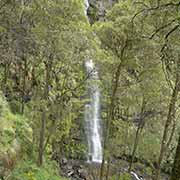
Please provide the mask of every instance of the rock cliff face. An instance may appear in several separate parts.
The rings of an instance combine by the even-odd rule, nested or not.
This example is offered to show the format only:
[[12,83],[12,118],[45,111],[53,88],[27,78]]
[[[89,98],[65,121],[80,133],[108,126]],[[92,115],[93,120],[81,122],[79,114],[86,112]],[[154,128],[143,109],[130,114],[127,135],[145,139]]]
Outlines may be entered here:
[[89,19],[90,23],[92,24],[96,21],[104,21],[105,15],[108,9],[110,9],[114,4],[118,2],[118,0],[89,0],[89,5],[90,5],[88,10],[88,14],[87,12]]

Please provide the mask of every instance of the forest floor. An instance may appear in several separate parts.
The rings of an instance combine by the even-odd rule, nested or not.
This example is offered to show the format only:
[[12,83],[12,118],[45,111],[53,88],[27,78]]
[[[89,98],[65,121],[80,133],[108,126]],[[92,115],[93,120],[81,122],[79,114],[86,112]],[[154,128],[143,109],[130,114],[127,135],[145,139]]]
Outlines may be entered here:
[[[60,170],[60,174],[65,177],[74,180],[96,180],[100,179],[98,178],[100,173],[100,165],[98,164],[92,164],[83,161],[77,160],[68,160],[65,158],[64,158],[59,162]],[[152,180],[152,169],[140,163],[134,163],[133,166],[133,168],[129,176],[132,180]],[[110,179],[114,180],[118,179],[119,180],[125,180],[121,178],[124,177],[125,177],[128,171],[128,169],[129,163],[125,160],[118,160],[118,163],[112,163],[109,170],[109,176],[111,177]],[[168,175],[166,174],[162,174],[162,176],[163,180],[168,180]]]

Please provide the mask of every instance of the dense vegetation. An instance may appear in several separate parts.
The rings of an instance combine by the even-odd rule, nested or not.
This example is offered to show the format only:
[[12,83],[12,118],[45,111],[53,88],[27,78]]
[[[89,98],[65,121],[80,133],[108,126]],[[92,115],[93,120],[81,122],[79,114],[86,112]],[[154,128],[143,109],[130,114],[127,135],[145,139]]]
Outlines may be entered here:
[[[88,10],[89,21],[85,15],[84,0],[64,0],[59,1],[43,0],[0,0],[0,6],[0,124],[0,178],[14,180],[54,180],[62,179],[58,165],[54,160],[58,161],[63,158],[86,161],[87,147],[84,126],[84,106],[87,101],[86,94],[86,82],[88,78],[84,66],[85,59],[93,59],[99,72],[101,92],[101,115],[104,129],[103,133],[104,155],[99,175],[101,180],[115,179],[118,175],[121,180],[132,179],[128,172],[135,170],[136,164],[140,164],[143,170],[154,180],[159,180],[164,177],[162,173],[166,173],[170,180],[180,180],[180,142],[179,138],[180,126],[180,100],[179,96],[180,86],[180,0],[140,0],[98,1],[89,0],[90,6]],[[128,162],[128,170],[120,175],[118,169],[121,165],[122,158]]]

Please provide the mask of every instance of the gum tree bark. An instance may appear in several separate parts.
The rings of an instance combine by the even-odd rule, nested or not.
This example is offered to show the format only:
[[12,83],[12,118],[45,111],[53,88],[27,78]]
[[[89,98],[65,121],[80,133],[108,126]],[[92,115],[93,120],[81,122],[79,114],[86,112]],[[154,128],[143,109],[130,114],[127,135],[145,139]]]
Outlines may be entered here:
[[40,136],[39,144],[38,159],[38,166],[42,166],[43,162],[44,145],[45,134],[46,120],[45,110],[43,110],[41,119],[41,123]]
[[22,89],[21,100],[21,111],[20,109],[21,114],[24,114],[25,102],[26,88],[26,84],[27,70],[27,61],[26,57],[23,57],[23,64],[24,68],[23,77]]
[[175,155],[173,168],[171,174],[170,180],[176,180],[180,179],[180,132],[179,134],[179,138],[177,147],[176,151],[176,155]]
[[176,110],[176,103],[178,99],[178,95],[180,88],[180,72],[179,66],[180,68],[180,62],[178,62],[177,69],[175,84],[172,94],[169,106],[168,114],[164,129],[163,136],[161,144],[160,152],[157,164],[157,168],[155,174],[155,180],[159,180],[160,178],[161,167],[162,161],[167,150],[169,143],[169,135],[170,127],[175,118]]
[[128,171],[130,172],[132,167],[132,165],[134,161],[136,151],[138,146],[139,140],[139,136],[142,131],[144,122],[143,115],[143,114],[145,110],[146,102],[144,97],[143,96],[142,102],[140,116],[140,120],[138,124],[138,127],[137,128],[134,142],[133,149],[130,162]]
[[[47,106],[45,104],[45,108],[42,111],[41,119],[41,123],[40,136],[39,141],[38,158],[38,166],[42,166],[43,164],[43,158],[45,143],[44,144],[45,138],[46,122],[46,110]],[[50,61],[49,61],[45,63],[46,71],[46,77],[44,91],[44,100],[47,101],[48,101],[49,91],[50,80],[50,76],[52,64],[52,58],[51,56]]]
[[[120,52],[120,55],[117,56],[119,56],[121,61],[120,62],[118,65],[113,78],[112,90],[112,94],[110,98],[110,103],[109,107],[108,112],[106,123],[106,128],[104,141],[103,148],[103,159],[101,164],[100,173],[100,180],[103,180],[104,172],[105,161],[107,150],[108,152],[109,142],[110,144],[109,139],[111,132],[111,124],[114,119],[114,110],[115,106],[116,94],[118,89],[120,77],[121,71],[123,67],[124,59],[124,54],[126,49],[128,45],[128,40],[127,38]],[[105,176],[107,180],[110,172],[107,171]],[[110,162],[110,157],[108,157],[108,162]],[[110,166],[110,165],[111,164],[107,165]],[[109,166],[108,168],[110,168]]]

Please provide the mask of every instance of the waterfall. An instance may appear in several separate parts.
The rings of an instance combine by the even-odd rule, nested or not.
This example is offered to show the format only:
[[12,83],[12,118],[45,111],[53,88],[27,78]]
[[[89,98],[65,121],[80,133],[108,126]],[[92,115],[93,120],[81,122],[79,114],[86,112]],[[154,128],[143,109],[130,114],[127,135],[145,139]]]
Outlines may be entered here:
[[136,180],[143,180],[143,178],[139,178],[137,174],[132,171],[130,173],[133,175]]
[[84,0],[85,9],[84,7],[84,9],[86,17],[87,15],[87,11],[89,7],[89,1],[88,0]]
[[101,129],[100,120],[101,122],[100,115],[100,91],[98,83],[99,79],[98,72],[95,68],[95,66],[92,60],[86,60],[85,65],[87,73],[89,77],[88,81],[87,82],[87,93],[89,100],[89,101],[85,106],[85,130],[87,135],[88,147],[88,161],[91,162],[101,163],[102,161],[102,142]]
[[[87,94],[89,101],[85,106],[85,130],[87,135],[88,149],[88,161],[91,162],[101,163],[102,161],[102,137],[100,121],[101,121],[100,116],[100,91],[98,83],[99,79],[98,73],[92,60],[90,59],[86,59],[85,62],[85,66],[88,77],[89,77],[87,81]],[[87,11],[89,7],[89,3],[88,0],[84,0],[85,15],[88,19],[87,15]]]

